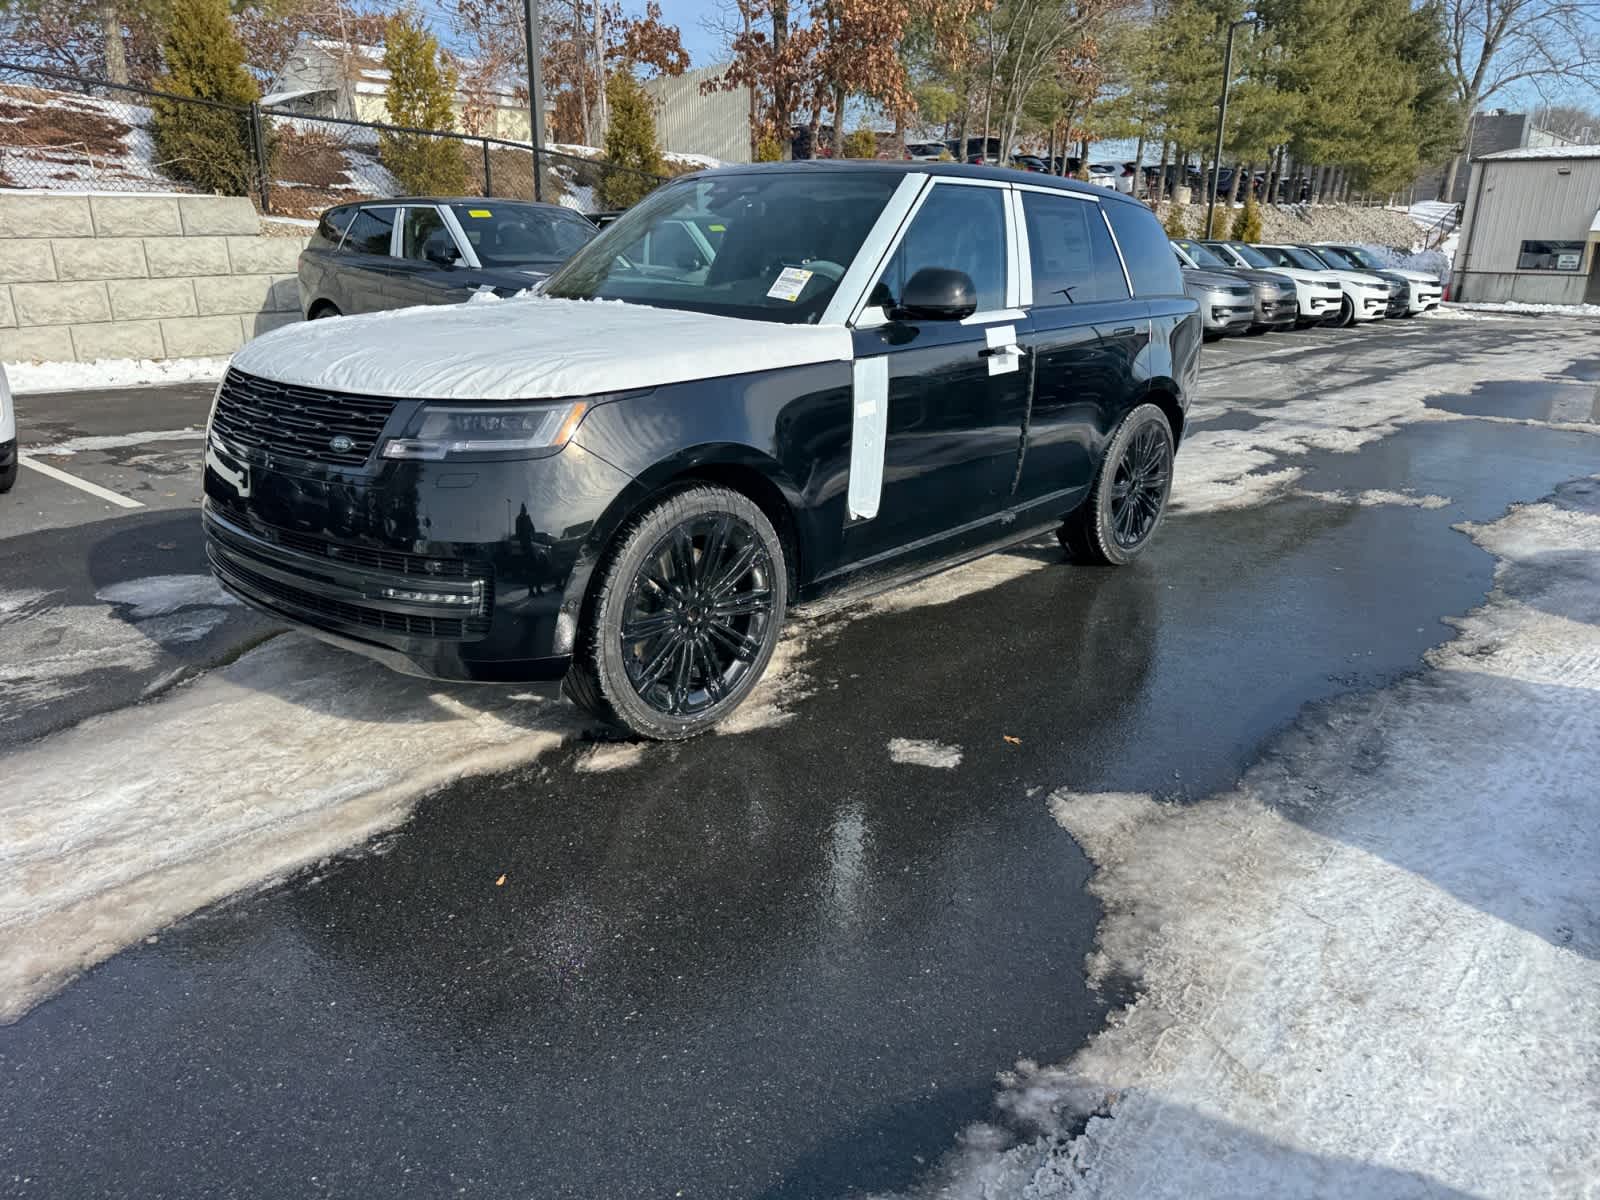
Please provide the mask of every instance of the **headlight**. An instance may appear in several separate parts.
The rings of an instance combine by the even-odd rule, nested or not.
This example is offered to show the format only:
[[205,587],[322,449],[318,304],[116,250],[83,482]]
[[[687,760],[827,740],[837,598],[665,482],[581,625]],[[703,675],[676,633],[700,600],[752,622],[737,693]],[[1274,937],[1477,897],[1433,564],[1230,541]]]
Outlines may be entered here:
[[407,436],[386,441],[381,456],[388,459],[438,460],[461,456],[536,452],[553,453],[564,447],[573,435],[588,407],[587,401],[534,405],[483,405],[475,406],[431,405],[423,407]]

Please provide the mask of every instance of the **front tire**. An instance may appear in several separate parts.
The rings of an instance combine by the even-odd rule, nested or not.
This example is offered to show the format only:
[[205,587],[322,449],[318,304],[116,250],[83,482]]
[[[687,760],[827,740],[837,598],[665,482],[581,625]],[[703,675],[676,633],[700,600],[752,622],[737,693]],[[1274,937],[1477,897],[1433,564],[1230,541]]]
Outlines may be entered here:
[[638,736],[658,740],[682,740],[702,733],[729,715],[753,690],[767,666],[781,634],[787,599],[787,564],[781,540],[763,511],[748,497],[725,488],[700,484],[667,496],[634,516],[619,534],[587,610],[566,688],[579,707]]
[[1346,328],[1354,322],[1354,307],[1353,302],[1349,296],[1342,296],[1338,315],[1328,320],[1327,325],[1333,328]]
[[20,467],[19,463],[13,462],[9,467],[0,468],[0,494],[5,494],[12,490],[16,482]]
[[1161,523],[1171,488],[1175,450],[1172,428],[1163,409],[1154,404],[1142,404],[1127,415],[1112,438],[1087,498],[1064,522],[1057,538],[1074,561],[1126,566],[1145,549]]

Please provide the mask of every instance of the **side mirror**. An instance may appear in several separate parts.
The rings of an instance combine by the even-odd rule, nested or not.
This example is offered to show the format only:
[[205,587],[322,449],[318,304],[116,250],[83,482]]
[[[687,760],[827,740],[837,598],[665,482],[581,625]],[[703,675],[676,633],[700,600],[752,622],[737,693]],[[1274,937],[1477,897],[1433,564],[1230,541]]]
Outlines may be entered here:
[[898,305],[888,314],[895,320],[929,321],[962,320],[977,311],[976,288],[970,276],[959,270],[931,267],[926,267],[917,271],[906,284]]
[[449,267],[458,264],[460,260],[460,253],[453,243],[442,240],[430,239],[424,246],[423,254],[426,260],[436,265]]

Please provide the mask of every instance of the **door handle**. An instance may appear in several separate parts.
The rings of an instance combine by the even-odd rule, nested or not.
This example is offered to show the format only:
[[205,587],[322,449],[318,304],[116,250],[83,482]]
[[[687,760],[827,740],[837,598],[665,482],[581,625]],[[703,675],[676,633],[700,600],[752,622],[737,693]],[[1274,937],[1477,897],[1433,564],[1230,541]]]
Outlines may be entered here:
[[1019,345],[1015,342],[1006,345],[992,346],[981,349],[977,352],[979,358],[987,358],[1005,355],[1020,350]]
[[1128,326],[1114,329],[1111,336],[1126,336],[1133,335],[1136,331],[1136,326]]

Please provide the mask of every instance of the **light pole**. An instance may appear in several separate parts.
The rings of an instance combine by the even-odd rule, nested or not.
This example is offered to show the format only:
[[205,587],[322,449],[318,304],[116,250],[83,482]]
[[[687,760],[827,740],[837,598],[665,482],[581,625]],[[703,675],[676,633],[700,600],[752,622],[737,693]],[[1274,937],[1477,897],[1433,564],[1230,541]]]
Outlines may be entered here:
[[1213,157],[1205,229],[1206,237],[1216,236],[1213,224],[1220,177],[1220,165],[1231,78],[1231,65],[1235,31],[1241,27],[1255,23],[1257,18],[1253,13],[1229,24],[1226,41],[1223,76],[1215,145],[1215,151]]
[[535,201],[542,201],[541,165],[544,140],[543,84],[542,69],[542,45],[539,6],[539,0],[524,0],[526,39],[529,84],[530,128],[533,156],[533,197]]

